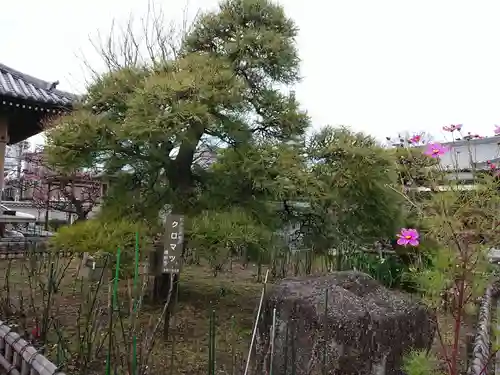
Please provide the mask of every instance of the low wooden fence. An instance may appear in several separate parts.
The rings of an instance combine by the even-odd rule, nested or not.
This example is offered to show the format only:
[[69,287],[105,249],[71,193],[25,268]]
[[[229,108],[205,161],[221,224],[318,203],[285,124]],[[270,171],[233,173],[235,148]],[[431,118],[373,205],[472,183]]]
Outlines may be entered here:
[[33,250],[46,250],[47,244],[47,238],[41,237],[21,237],[17,238],[0,238],[0,253],[11,252],[27,252]]
[[[0,374],[19,375],[64,375],[64,373],[59,371],[56,365],[51,362],[24,339],[16,332],[0,320]],[[18,238],[0,239],[0,260],[23,258],[34,256],[48,256],[46,244],[46,238]],[[60,256],[71,256],[70,252],[63,252]]]
[[[29,256],[41,256],[48,255],[50,252],[47,247],[47,238],[41,237],[27,237],[23,238],[0,238],[0,260],[7,259],[12,259],[25,258]],[[74,254],[73,252],[58,252],[59,256],[64,257],[68,257]]]
[[7,325],[0,321],[0,373],[12,375],[64,375],[64,373],[59,371],[57,367],[40,353],[17,333]]
[[[21,250],[17,251],[4,251],[0,250],[0,260],[13,259],[21,259],[36,256],[43,257],[47,257],[53,253],[46,250],[42,250],[32,251],[34,250],[26,251]],[[74,252],[58,252],[59,257],[64,258],[70,257],[74,255]]]

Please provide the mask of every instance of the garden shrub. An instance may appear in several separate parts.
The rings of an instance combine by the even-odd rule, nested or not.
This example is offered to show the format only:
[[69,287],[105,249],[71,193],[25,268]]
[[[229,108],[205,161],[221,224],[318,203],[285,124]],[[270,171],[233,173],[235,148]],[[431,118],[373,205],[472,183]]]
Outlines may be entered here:
[[[435,373],[441,369],[445,370],[447,375],[457,375],[463,372],[462,344],[463,324],[467,314],[474,310],[475,303],[483,294],[487,285],[494,279],[487,257],[489,249],[500,241],[500,233],[497,229],[498,225],[498,208],[500,204],[497,181],[500,170],[494,163],[488,163],[487,168],[478,169],[475,159],[473,136],[462,134],[462,125],[452,125],[443,129],[452,135],[452,146],[457,139],[464,140],[470,154],[465,158],[471,163],[469,172],[472,178],[467,186],[458,179],[452,177],[465,171],[456,160],[459,151],[450,149],[449,144],[442,144],[435,142],[424,144],[415,136],[401,146],[400,153],[407,151],[408,157],[400,172],[407,175],[401,188],[401,194],[408,203],[406,207],[408,214],[414,221],[414,227],[402,228],[397,236],[397,245],[417,254],[425,254],[430,260],[430,266],[418,265],[412,275],[427,304],[436,311],[438,315],[447,313],[443,309],[443,294],[450,298],[448,306],[454,321],[452,325],[441,325],[441,319],[437,319],[438,340],[441,348],[437,361],[424,353],[413,353],[408,356],[405,368],[407,375]],[[414,154],[419,153],[434,161],[434,167],[430,167],[425,171],[436,171],[432,174],[424,173],[428,179],[424,179],[411,168]],[[445,165],[441,158],[452,150],[451,165]],[[418,251],[425,242],[426,248]],[[423,190],[427,191],[423,194],[419,193]]]
[[143,225],[125,220],[117,221],[106,221],[98,219],[75,223],[74,225],[62,227],[55,236],[50,239],[49,244],[52,249],[56,251],[68,251],[80,254],[87,253],[91,255],[97,262],[114,267],[116,260],[117,249],[121,248],[120,267],[121,273],[123,277],[130,277],[134,271],[135,248],[136,236],[138,233],[140,246],[139,249],[142,260],[147,255],[145,250],[150,249],[151,239],[150,234]]

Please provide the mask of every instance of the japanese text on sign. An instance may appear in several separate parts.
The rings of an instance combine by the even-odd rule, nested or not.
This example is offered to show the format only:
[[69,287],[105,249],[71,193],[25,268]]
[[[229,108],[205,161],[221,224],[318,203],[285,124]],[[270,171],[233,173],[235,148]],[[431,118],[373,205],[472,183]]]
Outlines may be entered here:
[[184,217],[181,215],[169,215],[166,219],[166,226],[164,247],[162,269],[162,273],[180,273],[180,264],[183,246],[184,228]]

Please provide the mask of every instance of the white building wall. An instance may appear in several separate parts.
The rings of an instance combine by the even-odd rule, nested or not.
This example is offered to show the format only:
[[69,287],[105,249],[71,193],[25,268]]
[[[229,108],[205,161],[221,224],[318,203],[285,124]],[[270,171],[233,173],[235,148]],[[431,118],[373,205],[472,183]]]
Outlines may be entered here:
[[[37,221],[44,222],[46,213],[45,209],[39,209],[33,206],[33,204],[29,201],[21,201],[17,202],[11,201],[2,201],[3,205],[13,210],[32,215],[36,217]],[[68,214],[64,212],[53,210],[49,210],[49,220],[68,220]],[[93,211],[89,214],[88,218],[92,218],[97,214],[99,210],[99,206],[95,206]]]
[[11,171],[16,169],[18,162],[18,152],[15,146],[7,146],[6,148],[5,157],[4,168],[5,172]]
[[22,161],[23,153],[29,149],[30,145],[28,141],[23,141],[21,142],[7,146],[5,156],[4,169],[7,173],[7,171],[14,171],[18,169],[18,167],[22,167]]
[[476,163],[476,168],[487,168],[487,160],[494,161],[500,157],[500,148],[499,144],[500,140],[500,136],[472,140],[470,141],[459,141],[443,144],[450,148],[451,151],[441,156],[441,165],[446,168],[451,168],[460,170],[469,169],[473,167],[472,163]]

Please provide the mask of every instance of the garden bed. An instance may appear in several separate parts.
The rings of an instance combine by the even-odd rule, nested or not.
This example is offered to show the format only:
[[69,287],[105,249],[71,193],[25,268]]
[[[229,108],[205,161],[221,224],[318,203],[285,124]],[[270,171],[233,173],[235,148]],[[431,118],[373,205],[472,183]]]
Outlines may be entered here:
[[[157,333],[155,343],[149,356],[149,366],[152,373],[165,372],[175,374],[206,374],[208,359],[209,320],[211,311],[215,309],[216,327],[217,368],[229,373],[234,369],[240,368],[246,355],[253,322],[253,316],[261,287],[256,281],[254,270],[237,267],[234,272],[226,273],[214,278],[209,269],[197,266],[186,267],[182,275],[178,304],[169,331],[169,338],[167,342],[163,340],[161,328]],[[45,321],[50,327],[46,335],[48,343],[45,353],[50,360],[61,365],[63,371],[69,374],[78,373],[82,370],[74,364],[67,354],[77,351],[78,337],[85,328],[78,329],[78,321],[83,319],[81,309],[85,307],[82,282],[75,278],[80,263],[76,259],[68,264],[64,261],[60,261],[59,270],[66,268],[58,289],[51,297],[49,316]],[[37,319],[39,327],[43,325],[48,296],[43,296],[41,284],[47,284],[47,280],[36,280],[37,276],[29,273],[29,260],[16,259],[0,262],[0,272],[4,275],[0,281],[0,286],[3,290],[1,302],[1,318],[16,326],[16,330],[39,346],[41,341],[31,334],[36,333]],[[150,333],[162,312],[162,305],[145,305],[138,315],[137,324]],[[95,317],[101,320],[101,327],[106,326],[108,317],[109,290],[107,282],[94,305],[98,312]],[[127,282],[121,282],[118,295],[124,320],[128,322],[128,307],[129,302]],[[88,366],[89,371],[102,374],[106,358],[103,350]],[[122,345],[122,353],[114,353],[115,359],[131,354],[128,347]]]
[[[208,366],[210,314],[215,310],[216,373],[226,374],[239,373],[246,358],[256,308],[262,285],[257,282],[257,267],[251,265],[245,267],[235,263],[231,270],[214,277],[210,268],[202,266],[188,266],[183,270],[177,306],[171,321],[168,340],[164,341],[161,328],[156,332],[155,343],[149,352],[148,365],[152,373],[165,372],[169,374],[206,374]],[[109,283],[104,281],[99,292],[94,291],[95,301],[82,302],[90,295],[84,291],[98,281],[83,281],[77,277],[81,261],[77,259],[60,259],[54,262],[53,271],[60,277],[60,285],[49,293],[47,276],[50,271],[50,262],[45,258],[42,263],[29,259],[16,259],[0,261],[0,272],[4,275],[0,282],[0,286],[3,290],[1,302],[1,318],[19,326],[17,330],[34,339],[34,344],[40,346],[40,338],[30,336],[36,329],[36,319],[39,326],[49,326],[45,336],[46,348],[45,353],[50,360],[61,365],[62,369],[69,374],[83,373],[82,365],[74,362],[80,341],[76,340],[90,330],[82,323],[82,316],[88,313],[89,319],[99,320],[93,327],[101,336],[101,352],[90,355],[86,368],[87,373],[103,374],[106,360],[105,354],[108,343],[106,336],[112,296]],[[137,317],[138,346],[144,345],[162,313],[163,305],[144,305]],[[123,334],[124,329],[116,321],[114,327],[113,357],[121,368],[127,367],[127,362],[120,359],[130,357],[132,352],[129,337]],[[130,283],[122,280],[118,289],[117,299],[121,308],[119,314],[126,325],[130,327]],[[463,357],[465,358],[466,339],[474,330],[475,316],[466,318],[463,331]],[[443,316],[440,322],[444,332],[454,323],[451,316]],[[138,349],[139,363],[143,362],[147,351]],[[436,344],[433,349],[439,354],[440,347]]]

